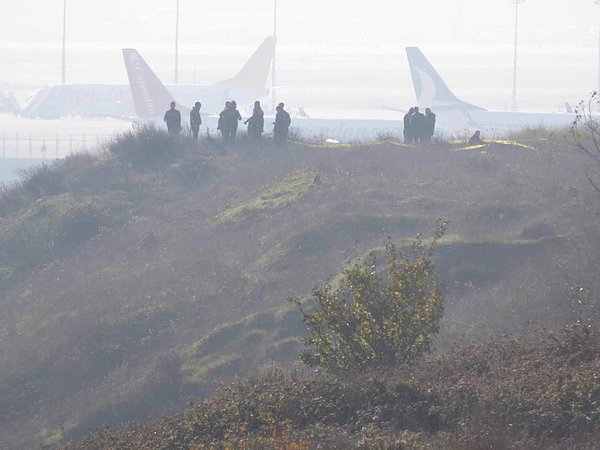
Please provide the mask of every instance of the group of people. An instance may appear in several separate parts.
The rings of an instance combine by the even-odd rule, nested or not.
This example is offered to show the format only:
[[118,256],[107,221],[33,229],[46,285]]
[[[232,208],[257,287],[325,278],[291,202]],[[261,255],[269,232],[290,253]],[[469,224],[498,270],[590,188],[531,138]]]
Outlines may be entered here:
[[[219,115],[218,124],[217,128],[221,133],[225,145],[229,145],[234,143],[236,138],[239,122],[243,119],[237,108],[237,103],[234,101],[227,101],[224,108]],[[291,118],[288,112],[284,110],[284,103],[279,103],[276,109],[276,114],[274,124],[274,139],[277,144],[282,144],[287,142],[291,123]],[[249,137],[256,141],[260,139],[264,131],[264,112],[259,101],[254,102],[253,114],[244,123],[247,127]],[[173,101],[164,116],[164,121],[170,134],[176,135],[180,133],[182,128],[181,117],[180,111],[176,109],[176,103]],[[202,124],[202,120],[200,110],[202,106],[200,102],[196,102],[190,113],[190,127],[194,140],[198,141],[200,127]]]
[[227,101],[224,108],[219,115],[217,130],[221,132],[224,144],[227,145],[235,142],[238,126],[238,122],[242,120],[242,116],[238,110],[236,101]]
[[[429,107],[425,109],[425,114],[421,113],[418,107],[411,107],[404,117],[404,140],[406,144],[419,144],[431,142],[435,131],[436,121],[436,116]],[[223,110],[219,115],[217,128],[221,133],[225,146],[235,143],[238,126],[242,118],[235,101],[227,101]],[[291,123],[291,117],[285,109],[283,103],[279,103],[276,110],[273,133],[275,143],[280,144],[287,142]],[[264,131],[264,112],[261,107],[260,101],[255,101],[252,115],[244,121],[250,138],[259,141]],[[176,104],[173,100],[170,105],[170,109],[165,112],[164,119],[169,133],[176,135],[180,133],[182,128],[180,111],[176,110]],[[200,112],[201,102],[196,102],[190,113],[190,127],[194,141],[198,141],[200,127],[203,123]],[[483,143],[479,130],[474,135],[468,141],[469,145],[478,145]]]
[[436,120],[436,116],[429,107],[425,109],[425,114],[421,113],[417,106],[410,108],[404,117],[404,140],[406,144],[418,144],[431,142],[435,131]]

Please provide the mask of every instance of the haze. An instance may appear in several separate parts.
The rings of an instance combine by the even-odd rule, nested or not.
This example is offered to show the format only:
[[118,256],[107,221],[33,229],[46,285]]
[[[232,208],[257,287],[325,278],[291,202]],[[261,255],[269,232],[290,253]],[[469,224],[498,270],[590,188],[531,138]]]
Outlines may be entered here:
[[[514,6],[508,1],[420,1],[407,6],[404,2],[341,0],[320,1],[308,0],[301,2],[279,1],[278,84],[288,87],[282,96],[303,108],[358,109],[384,109],[388,107],[404,107],[415,100],[403,47],[409,45],[420,46],[436,64],[450,85],[464,98],[490,108],[505,109],[509,107],[512,87],[512,53],[514,26]],[[591,1],[529,0],[520,7],[519,106],[524,110],[556,110],[566,102],[575,102],[587,96],[597,83],[597,45],[600,8]],[[68,1],[68,58],[67,81],[71,83],[127,83],[120,48],[135,47],[145,54],[165,83],[173,80],[175,1],[156,0],[104,1]],[[214,82],[231,75],[265,36],[272,33],[272,1],[193,2],[181,0],[180,55],[180,82]],[[60,45],[62,29],[62,0],[5,1],[0,16],[1,90],[16,90],[21,102],[38,86],[60,83]]]
[[[571,106],[589,98],[599,82],[600,0],[300,0],[0,0],[0,449],[309,448],[599,448],[600,425],[600,114],[576,114]],[[518,90],[513,97],[515,10],[519,12]],[[67,2],[66,83],[62,84],[63,6]],[[180,8],[178,83],[174,83],[177,4]],[[273,38],[274,2],[278,2],[277,38]]]

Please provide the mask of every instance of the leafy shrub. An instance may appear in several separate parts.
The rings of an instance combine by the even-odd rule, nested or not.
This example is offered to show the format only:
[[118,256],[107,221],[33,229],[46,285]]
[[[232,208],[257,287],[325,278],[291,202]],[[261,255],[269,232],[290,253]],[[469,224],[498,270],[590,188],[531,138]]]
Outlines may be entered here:
[[315,289],[313,295],[317,308],[308,312],[303,310],[298,299],[291,300],[298,306],[310,334],[305,340],[305,350],[301,356],[303,361],[313,367],[323,367],[332,372],[344,372],[376,367],[390,366],[413,361],[420,355],[430,351],[432,341],[439,330],[439,323],[443,313],[443,299],[438,287],[438,278],[432,259],[438,240],[445,234],[446,225],[442,223],[436,231],[429,247],[425,248],[419,237],[413,244],[413,258],[401,252],[389,239],[385,246],[387,258],[387,282],[378,274],[376,257],[372,253],[363,265],[358,264],[344,271],[340,288],[333,292],[330,286]]
[[600,122],[592,112],[600,103],[600,92],[594,91],[586,105],[582,100],[575,109],[575,119],[570,131],[571,138],[574,142],[575,147],[581,151],[589,157],[592,164],[586,168],[586,175],[592,187],[598,192],[600,191]]
[[152,124],[145,124],[141,125],[134,125],[134,129],[125,133],[114,140],[107,146],[110,153],[133,164],[136,167],[143,169],[158,169],[172,162],[177,158],[191,151],[192,148],[191,141],[186,137],[170,135],[167,131]]

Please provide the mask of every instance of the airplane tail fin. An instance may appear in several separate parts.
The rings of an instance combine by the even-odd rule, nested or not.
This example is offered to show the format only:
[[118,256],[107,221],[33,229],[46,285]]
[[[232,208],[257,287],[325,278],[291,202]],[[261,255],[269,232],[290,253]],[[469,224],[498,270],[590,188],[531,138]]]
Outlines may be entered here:
[[[162,116],[163,112],[167,110],[171,102],[175,101],[172,96],[150,67],[136,49],[123,49],[122,51],[127,72],[135,109],[137,116],[141,118],[154,118]],[[191,111],[184,106],[176,102],[178,108],[182,113]]]
[[263,42],[237,74],[232,78],[216,84],[246,88],[264,88],[268,77],[275,50],[277,38],[274,36],[269,36]]
[[439,110],[456,110],[469,111],[478,110],[483,111],[484,109],[462,101],[455,96],[419,48],[415,47],[407,47],[406,49],[411,73],[417,101],[420,107],[430,107]]

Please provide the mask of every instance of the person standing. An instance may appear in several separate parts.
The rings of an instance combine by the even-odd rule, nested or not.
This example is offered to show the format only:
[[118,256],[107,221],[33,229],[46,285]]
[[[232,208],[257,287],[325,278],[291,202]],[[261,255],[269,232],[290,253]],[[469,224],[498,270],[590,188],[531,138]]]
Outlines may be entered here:
[[194,106],[190,112],[190,127],[193,135],[193,139],[198,143],[199,131],[201,124],[202,126],[201,114],[200,116],[201,102],[196,102]]
[[288,112],[284,110],[284,103],[280,103],[276,108],[276,115],[274,125],[274,139],[276,144],[285,144],[288,139],[289,128],[291,124],[291,118]]
[[255,101],[252,116],[245,121],[244,123],[248,125],[248,134],[251,138],[255,140],[259,140],[261,136],[264,131],[264,113],[261,107],[260,101]]
[[409,145],[413,143],[413,135],[411,123],[411,119],[414,112],[414,108],[412,106],[406,114],[405,114],[403,119],[404,127],[403,133],[404,137],[404,143]]
[[219,115],[217,131],[218,129],[221,133],[224,144],[227,144],[228,134],[229,136],[229,131],[227,125],[227,115],[230,108],[230,103],[231,102],[227,101],[224,108]]
[[436,119],[436,115],[432,112],[430,108],[426,108],[425,113],[425,138],[426,142],[431,142],[435,131]]
[[410,120],[411,130],[413,134],[413,143],[419,144],[425,141],[426,129],[425,117],[423,113],[420,112],[418,107],[414,107],[414,111],[412,115]]
[[166,124],[169,134],[173,135],[177,135],[181,130],[181,116],[180,112],[176,108],[176,104],[173,100],[170,105],[170,109],[166,111],[163,119]]
[[226,116],[227,125],[228,131],[228,141],[233,144],[235,142],[238,126],[238,124],[242,119],[240,112],[237,109],[237,105],[236,101],[230,101],[230,107]]

